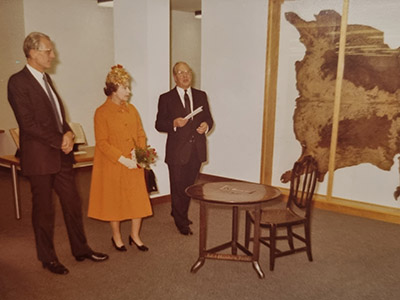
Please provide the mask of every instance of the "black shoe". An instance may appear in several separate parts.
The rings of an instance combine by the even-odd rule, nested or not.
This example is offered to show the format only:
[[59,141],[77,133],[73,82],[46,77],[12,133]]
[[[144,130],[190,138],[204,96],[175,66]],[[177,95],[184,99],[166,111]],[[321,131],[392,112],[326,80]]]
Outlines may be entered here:
[[130,234],[129,236],[129,245],[132,245],[132,243],[135,244],[140,251],[147,251],[150,249],[144,245],[138,245],[132,238]]
[[86,259],[89,259],[95,262],[99,262],[104,261],[108,259],[108,255],[106,254],[101,253],[97,252],[93,252],[88,254],[80,256],[76,256],[75,259],[78,261],[82,261]]
[[190,228],[191,227],[185,227],[181,228],[178,228],[179,232],[183,235],[192,235],[193,233]]
[[57,260],[53,260],[55,261],[47,262],[42,262],[43,268],[46,268],[53,273],[58,274],[65,275],[69,273],[69,270]]
[[[189,218],[188,221],[189,225],[192,225],[193,223]],[[174,217],[172,211],[171,211],[170,215],[173,217]]]
[[123,245],[119,247],[117,246],[113,238],[113,237],[111,238],[113,246],[117,249],[115,250],[122,251],[127,251],[126,247],[124,246],[126,245]]

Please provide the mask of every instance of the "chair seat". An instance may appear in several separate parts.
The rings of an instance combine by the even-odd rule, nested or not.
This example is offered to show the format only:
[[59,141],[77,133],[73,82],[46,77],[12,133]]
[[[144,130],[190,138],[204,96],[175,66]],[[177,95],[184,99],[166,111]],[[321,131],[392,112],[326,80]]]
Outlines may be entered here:
[[[285,208],[279,207],[264,208],[261,213],[260,220],[260,228],[267,228],[269,232],[269,236],[263,236],[258,240],[270,249],[270,270],[273,271],[276,258],[300,252],[306,251],[309,261],[312,261],[311,240],[310,221],[312,201],[317,179],[319,175],[317,162],[310,156],[304,156],[298,161],[296,161],[291,172],[290,187],[288,198]],[[251,224],[255,222],[255,211],[246,211],[245,246],[248,249],[250,241],[254,241],[254,237],[250,238]],[[278,249],[277,240],[286,240],[288,244],[289,250],[284,250],[280,244]],[[299,228],[292,228],[301,224],[304,230],[304,234],[300,234]],[[286,232],[283,230],[279,230],[279,234],[277,228],[286,228]]]
[[[261,226],[270,226],[270,224],[285,225],[289,223],[297,223],[297,222],[301,223],[306,219],[296,214],[290,210],[286,209],[264,209],[262,211],[260,223]],[[250,214],[252,221],[254,221],[255,217],[254,211],[251,211]]]

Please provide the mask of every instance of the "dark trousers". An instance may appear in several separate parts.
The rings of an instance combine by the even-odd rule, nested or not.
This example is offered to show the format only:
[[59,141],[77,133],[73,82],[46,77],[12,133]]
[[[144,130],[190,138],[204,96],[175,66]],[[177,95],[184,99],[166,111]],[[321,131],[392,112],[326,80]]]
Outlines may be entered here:
[[49,262],[57,259],[53,241],[54,234],[55,212],[54,202],[52,193],[53,189],[59,197],[71,247],[73,256],[78,256],[88,254],[92,252],[87,243],[83,225],[81,200],[78,194],[75,183],[74,174],[70,161],[64,159],[65,155],[61,154],[63,158],[60,172],[54,174],[29,176],[31,187],[33,203],[32,212],[32,221],[35,237],[38,259],[43,262]]
[[200,169],[201,163],[197,157],[196,151],[192,151],[192,153],[188,163],[182,165],[168,164],[169,172],[171,195],[171,206],[172,210],[171,213],[174,219],[176,225],[178,229],[181,229],[189,226],[188,212],[190,203],[190,197],[186,195],[185,190],[187,187],[195,183],[197,177]]

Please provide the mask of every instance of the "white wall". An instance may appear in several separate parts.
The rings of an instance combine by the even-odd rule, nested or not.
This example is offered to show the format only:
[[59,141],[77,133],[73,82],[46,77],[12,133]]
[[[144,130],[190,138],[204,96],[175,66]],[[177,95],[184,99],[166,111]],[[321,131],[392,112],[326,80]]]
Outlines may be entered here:
[[25,62],[25,58],[22,49],[22,42],[25,37],[24,26],[23,0],[4,0],[0,2],[0,56],[0,129],[5,130],[5,133],[0,133],[0,154],[12,154],[16,152],[16,147],[9,134],[8,129],[17,127],[17,123],[7,99],[7,83],[10,75],[20,70]]
[[209,163],[202,168],[204,173],[252,181],[259,182],[260,171],[263,109],[264,97],[266,42],[266,37],[268,6],[268,1],[262,0],[243,1],[239,0],[202,0],[202,88],[207,92],[215,123],[215,127],[209,136]]
[[[111,65],[121,62],[130,72],[134,79],[132,103],[138,106],[150,144],[158,150],[160,158],[155,169],[160,189],[160,195],[169,194],[168,173],[164,160],[165,135],[155,131],[154,124],[157,108],[158,96],[169,89],[170,71],[169,0],[115,0],[115,10],[98,7],[95,0],[71,0],[67,2],[60,0],[9,0],[0,2],[0,36],[1,40],[0,79],[0,128],[7,129],[17,124],[6,100],[6,82],[11,74],[22,68],[24,61],[22,50],[22,41],[26,34],[35,29],[50,34],[55,43],[59,61],[52,75],[72,120],[83,124],[90,144],[94,143],[92,122],[95,108],[103,102],[105,97],[102,91],[105,77]],[[208,94],[216,126],[209,136],[209,162],[202,168],[204,173],[253,181],[259,181],[261,150],[262,121],[264,94],[266,33],[268,1],[262,0],[243,1],[239,0],[203,0],[201,75],[201,86]],[[299,155],[301,149],[294,137],[292,121],[295,100],[298,95],[295,85],[294,63],[304,56],[304,47],[300,42],[297,30],[282,18],[281,31],[286,37],[280,41],[281,47],[279,66],[276,135],[276,146],[274,154],[273,185],[281,186],[279,179],[281,173],[291,168],[293,162]],[[382,171],[371,165],[363,165],[335,171],[334,196],[397,207],[400,203],[394,200],[392,194],[399,181],[398,162],[396,157],[391,172]],[[373,0],[355,0],[350,3],[349,23],[365,24],[379,28],[385,32],[385,41],[393,48],[397,48],[399,44],[397,9],[399,4],[394,0],[383,0],[382,5]],[[282,14],[289,10],[301,11],[300,16],[310,21],[321,9],[333,8],[340,12],[342,7],[341,0],[327,0],[322,3],[310,0],[286,1],[282,7]],[[7,133],[0,136],[0,154],[9,153],[12,143]],[[319,186],[319,193],[325,194],[326,188],[325,183]],[[44,18],[42,7],[46,7],[46,13]]]
[[176,85],[172,77],[172,68],[175,63],[179,61],[186,61],[191,67],[194,75],[192,85],[196,88],[201,88],[201,20],[194,18],[194,12],[185,12],[172,10],[171,14],[171,78],[170,87],[172,88]]
[[[291,168],[293,163],[301,155],[301,148],[293,133],[293,115],[295,107],[295,99],[299,96],[296,87],[295,69],[294,63],[303,59],[305,48],[299,40],[299,33],[284,17],[285,12],[292,11],[296,13],[302,18],[308,21],[315,20],[314,16],[324,9],[334,9],[342,16],[342,0],[328,0],[324,1],[304,0],[286,2],[282,5],[280,51],[278,78],[278,86],[275,147],[273,178],[272,185],[283,186],[279,179],[282,173]],[[392,207],[400,207],[400,201],[396,201],[393,196],[394,189],[399,185],[399,162],[396,156],[391,171],[384,171],[370,164],[365,164],[336,170],[334,174],[334,181],[333,196]],[[362,24],[374,27],[384,32],[385,43],[395,50],[400,44],[400,35],[398,30],[400,23],[398,16],[400,5],[397,0],[351,0],[349,8],[348,24]],[[328,173],[325,178],[325,182],[319,185],[318,194],[326,195]]]
[[[89,144],[94,145],[93,122],[94,109],[106,99],[103,90],[106,75],[110,67],[114,62],[113,21],[112,9],[100,8],[95,0],[71,0],[67,1],[59,0],[23,0],[23,7],[18,7],[18,12],[13,11],[12,7],[3,6],[5,1],[1,2],[1,11],[6,15],[18,16],[6,24],[7,31],[0,31],[1,37],[5,37],[6,45],[11,44],[15,52],[20,63],[16,65],[14,56],[9,56],[6,61],[7,67],[0,70],[2,80],[8,80],[9,76],[23,67],[26,62],[22,49],[22,44],[26,35],[33,31],[40,31],[49,35],[54,42],[57,57],[53,68],[49,71],[66,108],[70,121],[81,123],[84,128]],[[12,112],[7,103],[5,111],[0,112],[1,116],[0,127],[6,129],[16,126],[16,122]],[[1,84],[2,106],[6,100],[5,84]],[[17,18],[20,13],[23,18]],[[6,143],[12,143],[10,138]],[[9,150],[4,148],[4,154]]]
[[[114,63],[113,36],[113,19],[112,10],[99,7],[96,1],[71,0],[67,1],[59,0],[24,0],[26,34],[32,31],[42,31],[50,35],[55,44],[58,62],[55,66],[52,76],[55,82],[60,95],[69,114],[70,121],[81,123],[86,133],[89,144],[94,145],[93,117],[95,109],[106,99],[103,90],[106,74]],[[47,13],[43,14],[44,6]]]
[[[209,136],[209,161],[201,171],[211,174],[254,181],[259,181],[261,139],[264,90],[267,8],[267,2],[263,0],[242,1],[238,0],[213,1],[203,0],[202,5],[203,14],[201,31],[202,35],[201,79],[202,87],[208,94],[211,107],[216,126]],[[117,0],[114,5],[116,62],[124,64],[132,74],[135,81],[132,101],[139,109],[151,145],[156,146],[160,154],[160,158],[155,168],[161,194],[169,194],[168,170],[164,162],[165,134],[161,134],[153,130],[159,95],[169,89],[170,70],[169,59],[169,0],[150,0],[145,2],[138,0]],[[155,66],[153,70],[148,68],[150,62]],[[152,47],[147,39],[154,42]],[[148,31],[154,27],[153,33]]]
[[169,60],[170,56],[169,27],[170,18],[169,0],[116,0],[114,4],[114,22],[115,56],[116,63],[123,64],[133,77],[131,103],[137,107],[141,116],[143,125],[148,138],[148,144],[156,148],[159,154],[158,162],[154,168],[158,181],[159,193],[153,196],[169,194],[169,187],[168,170],[164,160],[166,135],[157,132],[154,128],[159,95],[169,90]]

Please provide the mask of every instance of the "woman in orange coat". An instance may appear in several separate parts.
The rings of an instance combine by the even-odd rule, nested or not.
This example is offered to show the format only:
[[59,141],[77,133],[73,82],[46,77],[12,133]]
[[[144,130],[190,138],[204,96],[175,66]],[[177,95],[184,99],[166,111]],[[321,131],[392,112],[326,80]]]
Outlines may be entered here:
[[96,109],[94,120],[96,142],[90,194],[88,216],[93,218],[110,222],[112,233],[112,242],[115,248],[120,251],[126,251],[120,229],[120,221],[131,219],[131,231],[129,235],[129,245],[135,244],[139,250],[144,251],[149,250],[143,243],[139,235],[142,218],[152,215],[152,211],[144,177],[144,169],[138,168],[134,150],[136,146],[145,148],[146,142],[146,136],[142,126],[139,114],[135,107],[128,102],[131,93],[129,88],[130,76],[121,65],[113,66],[107,76],[104,91],[107,96],[106,102]]

